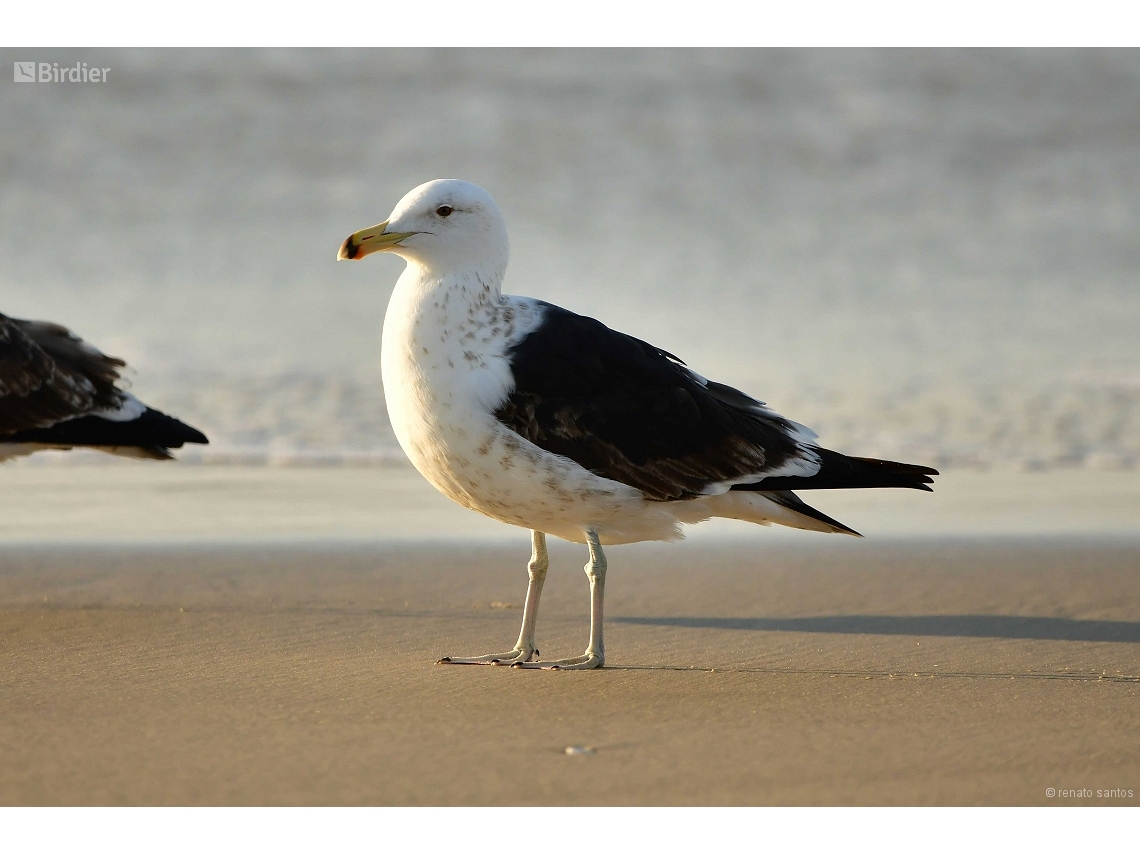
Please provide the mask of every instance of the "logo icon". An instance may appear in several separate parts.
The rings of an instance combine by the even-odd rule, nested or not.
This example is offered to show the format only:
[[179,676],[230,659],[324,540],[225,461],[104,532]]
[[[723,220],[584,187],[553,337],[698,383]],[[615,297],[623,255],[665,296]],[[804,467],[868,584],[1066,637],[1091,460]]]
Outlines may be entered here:
[[15,61],[13,68],[13,78],[14,82],[36,82],[36,62],[27,62]]

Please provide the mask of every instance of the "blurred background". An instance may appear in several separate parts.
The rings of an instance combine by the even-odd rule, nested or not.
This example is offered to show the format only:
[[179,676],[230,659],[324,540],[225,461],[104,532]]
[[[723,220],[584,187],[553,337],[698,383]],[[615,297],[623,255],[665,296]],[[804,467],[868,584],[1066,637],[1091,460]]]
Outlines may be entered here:
[[[403,459],[387,423],[379,374],[380,327],[390,291],[403,265],[393,256],[337,266],[334,256],[344,236],[384,219],[407,189],[436,177],[462,177],[489,188],[507,216],[513,251],[505,291],[547,299],[664,347],[707,376],[738,386],[813,429],[833,449],[955,468],[1133,468],[1140,449],[1140,52],[1073,50],[122,50],[0,50],[0,312],[63,322],[105,351],[130,361],[138,396],[206,431],[213,444],[181,452],[183,461],[226,463],[387,463]],[[104,84],[16,84],[6,75],[15,60],[110,67]],[[82,455],[37,455],[21,466],[84,460]]]

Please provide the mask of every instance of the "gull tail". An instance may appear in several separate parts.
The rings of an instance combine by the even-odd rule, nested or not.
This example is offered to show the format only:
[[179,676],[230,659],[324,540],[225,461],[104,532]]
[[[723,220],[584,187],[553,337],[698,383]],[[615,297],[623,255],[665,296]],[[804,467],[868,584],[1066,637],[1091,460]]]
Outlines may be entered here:
[[[698,522],[711,516],[745,521],[767,526],[772,524],[805,530],[829,533],[840,533],[861,537],[858,532],[808,505],[791,491],[729,491],[722,494],[707,497],[691,502],[680,502],[668,503],[674,510],[680,522]],[[686,518],[678,513],[690,504],[697,513],[691,518]]]
[[821,529],[817,526],[797,526],[846,534],[858,537],[863,537],[860,533],[825,514],[804,502],[800,498],[790,491],[782,491],[778,492],[764,492],[765,497],[789,511],[813,521],[825,527]]

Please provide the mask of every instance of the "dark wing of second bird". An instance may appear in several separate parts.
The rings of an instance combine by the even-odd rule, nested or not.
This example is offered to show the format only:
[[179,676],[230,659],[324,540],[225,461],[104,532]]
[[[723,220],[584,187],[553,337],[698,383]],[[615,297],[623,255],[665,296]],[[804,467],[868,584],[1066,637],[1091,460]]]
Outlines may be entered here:
[[128,396],[118,385],[125,362],[100,352],[58,324],[17,319],[0,314],[0,443],[38,444],[61,447],[88,446],[99,448],[131,447],[157,458],[170,457],[166,449],[181,447],[185,442],[208,443],[203,433],[150,407],[132,419],[109,418],[99,414],[118,410]]
[[0,314],[0,438],[25,430],[48,427],[62,420],[87,412],[118,407],[123,402],[123,394],[115,385],[125,364],[122,360],[106,356],[74,339],[65,328],[42,322],[21,321]]

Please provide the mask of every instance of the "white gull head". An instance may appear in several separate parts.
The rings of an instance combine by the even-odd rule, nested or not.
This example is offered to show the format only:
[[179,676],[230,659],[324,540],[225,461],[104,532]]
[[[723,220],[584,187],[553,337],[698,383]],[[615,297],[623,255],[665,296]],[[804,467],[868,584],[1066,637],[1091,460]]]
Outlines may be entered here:
[[509,258],[509,245],[505,221],[492,196],[479,186],[458,179],[437,179],[414,188],[401,199],[385,222],[353,234],[343,243],[337,256],[338,260],[358,260],[375,252],[390,252],[438,277],[457,272],[473,272],[494,278],[501,277]]

